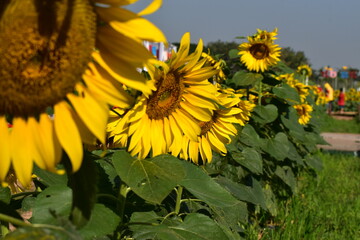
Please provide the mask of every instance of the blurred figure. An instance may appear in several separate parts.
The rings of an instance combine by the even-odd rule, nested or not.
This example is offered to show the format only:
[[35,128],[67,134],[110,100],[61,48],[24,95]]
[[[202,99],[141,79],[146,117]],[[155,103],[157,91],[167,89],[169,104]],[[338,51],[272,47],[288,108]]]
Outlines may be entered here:
[[344,112],[345,102],[345,95],[343,89],[344,88],[340,88],[340,93],[338,97],[338,105],[340,109],[340,113],[343,113]]
[[334,95],[334,91],[330,84],[329,83],[325,83],[324,85],[326,98],[328,106],[327,107],[327,111],[330,116],[333,108]]

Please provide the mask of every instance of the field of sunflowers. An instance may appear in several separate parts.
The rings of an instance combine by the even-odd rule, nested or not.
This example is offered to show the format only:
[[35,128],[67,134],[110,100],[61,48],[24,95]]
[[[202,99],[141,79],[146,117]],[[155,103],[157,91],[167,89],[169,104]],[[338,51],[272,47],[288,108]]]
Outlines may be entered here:
[[[322,168],[316,145],[325,143],[319,133],[319,116],[323,113],[327,98],[308,80],[312,73],[310,66],[301,65],[294,71],[280,61],[281,47],[276,44],[277,29],[270,31],[257,29],[237,47],[226,53],[237,70],[224,71],[229,66],[203,48],[202,39],[198,41],[195,51],[190,51],[191,35],[184,32],[178,50],[165,62],[157,60],[143,45],[143,41],[166,42],[166,38],[159,28],[141,16],[156,11],[162,1],[156,0],[139,14],[121,7],[132,2],[115,0],[57,1],[40,4],[31,0],[0,3],[0,64],[1,71],[0,134],[0,212],[1,236],[6,239],[246,239],[246,227],[260,216],[267,216],[263,223],[277,215],[279,202],[292,196],[297,190],[297,178],[302,171],[314,173]],[[359,94],[354,88],[345,93],[349,109],[354,109],[359,101]],[[48,15],[48,8],[57,13]]]

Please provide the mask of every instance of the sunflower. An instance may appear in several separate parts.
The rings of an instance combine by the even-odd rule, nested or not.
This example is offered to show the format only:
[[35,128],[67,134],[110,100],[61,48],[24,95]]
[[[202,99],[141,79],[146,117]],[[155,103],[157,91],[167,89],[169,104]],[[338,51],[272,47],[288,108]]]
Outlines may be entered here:
[[203,52],[202,55],[203,58],[206,59],[205,65],[209,65],[213,67],[216,70],[218,70],[218,73],[212,78],[216,81],[214,82],[221,82],[226,79],[226,76],[223,71],[223,67],[226,65],[225,61],[221,59],[218,61],[213,58],[210,54],[210,52],[208,53]]
[[[1,72],[0,91],[0,154],[0,182],[4,182],[10,168],[12,167],[21,184],[25,186],[30,183],[34,162],[41,168],[56,172],[56,165],[61,160],[63,149],[72,163],[72,171],[79,170],[83,156],[83,143],[93,144],[97,140],[105,142],[105,130],[107,122],[109,104],[124,107],[131,106],[132,100],[123,89],[123,83],[132,88],[144,90],[144,94],[149,94],[154,87],[135,69],[156,60],[141,44],[141,40],[165,41],[163,34],[153,25],[139,15],[120,7],[134,1],[120,0],[69,0],[57,1],[13,0],[0,5],[0,66]],[[141,13],[146,14],[156,10],[161,0],[157,0]],[[8,123],[13,127],[8,131]]]
[[270,41],[272,42],[278,38],[276,37],[278,29],[276,28],[271,32],[269,32],[265,30],[257,29],[257,33],[253,36],[253,38],[261,40]]
[[245,42],[239,45],[239,53],[241,62],[245,64],[250,71],[263,72],[271,66],[275,65],[279,61],[280,53],[280,49],[281,49],[278,45],[274,44],[272,40],[257,38],[259,37],[248,37],[248,42]]
[[300,73],[302,75],[304,75],[308,77],[310,77],[312,74],[312,70],[309,65],[300,65],[299,67],[298,65],[297,72]]
[[312,106],[307,104],[301,104],[297,105],[292,106],[296,109],[299,116],[298,122],[302,125],[306,125],[310,120],[311,116],[310,114],[313,110]]
[[[255,104],[251,104],[250,102],[241,100],[242,95],[236,93],[232,88],[224,89],[220,88],[218,84],[218,89],[217,96],[219,103],[222,107],[214,111],[214,113],[210,121],[202,121],[198,123],[201,128],[201,132],[196,141],[185,136],[183,136],[182,142],[182,146],[179,158],[188,159],[197,164],[200,162],[198,157],[201,157],[201,162],[204,164],[212,161],[212,150],[222,155],[227,154],[226,144],[231,143],[232,139],[231,137],[237,135],[237,130],[234,124],[239,124],[244,126],[249,119],[250,113],[255,106]],[[173,152],[173,155],[177,156],[177,154]]]
[[132,155],[142,159],[146,157],[151,153],[151,156],[172,152],[176,155],[181,151],[181,141],[183,134],[192,140],[197,141],[197,137],[202,131],[197,121],[210,121],[214,110],[217,109],[216,98],[216,87],[207,80],[218,72],[212,67],[204,67],[204,61],[200,59],[203,47],[201,38],[194,53],[189,54],[190,44],[190,33],[185,33],[182,37],[178,53],[173,52],[171,58],[168,62],[160,64],[157,68],[150,65],[147,68],[151,76],[155,83],[156,90],[152,92],[149,96],[142,95],[138,97],[133,107],[127,110],[121,117],[113,118],[108,127],[109,135],[113,142],[114,146],[125,147]]

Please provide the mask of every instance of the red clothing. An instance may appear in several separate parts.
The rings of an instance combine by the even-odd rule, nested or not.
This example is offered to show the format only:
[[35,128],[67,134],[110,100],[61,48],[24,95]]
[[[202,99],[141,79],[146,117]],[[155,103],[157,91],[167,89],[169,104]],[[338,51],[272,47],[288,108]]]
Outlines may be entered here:
[[338,105],[340,106],[344,106],[345,104],[345,94],[342,92],[340,92],[338,99]]

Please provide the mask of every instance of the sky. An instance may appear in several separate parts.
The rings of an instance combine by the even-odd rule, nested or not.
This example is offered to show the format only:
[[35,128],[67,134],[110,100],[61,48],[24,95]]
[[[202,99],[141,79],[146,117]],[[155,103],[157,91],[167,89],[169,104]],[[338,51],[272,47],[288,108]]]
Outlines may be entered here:
[[[310,62],[312,69],[319,69],[327,65],[337,70],[344,66],[360,68],[360,0],[163,0],[162,7],[152,14],[144,16],[162,30],[169,42],[179,42],[185,32],[191,32],[191,42],[196,43],[201,37],[204,43],[218,41],[234,41],[240,43],[245,40],[236,39],[237,36],[246,36],[254,34],[257,28],[269,31],[278,28],[278,38],[275,43],[283,47],[290,47],[296,51],[303,51]],[[129,8],[134,11],[139,11],[149,4],[152,0],[140,0]]]

